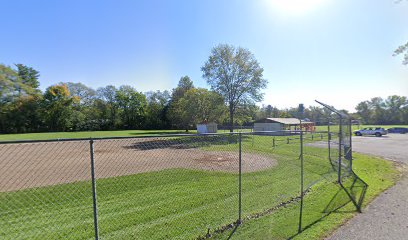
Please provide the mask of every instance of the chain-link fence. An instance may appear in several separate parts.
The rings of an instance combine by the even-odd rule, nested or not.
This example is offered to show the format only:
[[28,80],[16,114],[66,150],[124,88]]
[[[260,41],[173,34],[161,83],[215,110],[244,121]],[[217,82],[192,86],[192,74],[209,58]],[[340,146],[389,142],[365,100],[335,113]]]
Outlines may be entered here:
[[[154,239],[181,239],[228,238],[234,233],[239,225],[262,219],[268,219],[268,231],[273,239],[285,239],[294,236],[326,215],[351,201],[360,209],[366,186],[352,171],[348,145],[343,124],[336,126],[328,125],[328,131],[319,132],[291,131],[213,134],[205,135],[172,135],[130,138],[86,139],[50,141],[6,142],[0,144],[0,239]],[[336,134],[329,127],[340,129]]]

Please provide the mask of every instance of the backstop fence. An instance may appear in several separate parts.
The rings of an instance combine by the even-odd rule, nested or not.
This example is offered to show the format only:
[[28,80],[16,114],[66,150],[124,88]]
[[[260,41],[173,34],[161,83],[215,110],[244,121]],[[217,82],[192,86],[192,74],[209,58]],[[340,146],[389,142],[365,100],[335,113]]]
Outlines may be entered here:
[[[336,125],[330,119],[327,130],[317,132],[291,131],[232,133],[197,135],[183,135],[149,136],[126,138],[74,139],[37,141],[10,141],[0,143],[0,239],[204,239],[208,238],[223,239],[234,237],[257,236],[255,231],[265,231],[272,239],[286,239],[295,236],[333,211],[351,202],[359,211],[367,185],[352,172],[351,145],[346,121],[336,118]],[[259,227],[240,229],[244,224],[254,224]]]

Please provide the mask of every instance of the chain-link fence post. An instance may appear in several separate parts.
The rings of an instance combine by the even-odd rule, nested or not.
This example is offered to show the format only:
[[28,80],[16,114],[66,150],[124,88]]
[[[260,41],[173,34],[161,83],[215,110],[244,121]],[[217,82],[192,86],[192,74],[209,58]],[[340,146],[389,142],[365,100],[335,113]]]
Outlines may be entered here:
[[298,232],[300,233],[302,230],[302,222],[303,208],[303,204],[304,180],[304,167],[303,148],[303,137],[302,124],[302,120],[300,120],[300,161],[301,166],[300,168],[301,172],[300,179],[301,177],[300,186],[300,210],[299,221]]
[[327,127],[328,131],[328,159],[331,163],[331,139],[330,124],[330,118],[328,118],[328,123]]
[[242,212],[242,133],[239,133],[238,137],[239,139],[239,205],[238,212],[239,210],[238,219],[238,224],[241,224],[242,220],[241,216]]
[[93,143],[94,143],[93,139],[90,139],[90,150],[91,170],[92,185],[93,203],[93,208],[94,222],[95,240],[99,240],[98,225],[98,220],[97,201],[96,188],[95,173],[94,154],[94,147]]
[[352,165],[353,161],[352,154],[352,121],[350,117],[348,124],[349,124],[349,157],[348,155],[350,163],[349,171],[352,171]]
[[339,129],[338,138],[339,136],[338,143],[339,147],[338,148],[338,182],[341,183],[341,176],[342,158],[342,153],[343,135],[342,121],[342,117],[339,117]]

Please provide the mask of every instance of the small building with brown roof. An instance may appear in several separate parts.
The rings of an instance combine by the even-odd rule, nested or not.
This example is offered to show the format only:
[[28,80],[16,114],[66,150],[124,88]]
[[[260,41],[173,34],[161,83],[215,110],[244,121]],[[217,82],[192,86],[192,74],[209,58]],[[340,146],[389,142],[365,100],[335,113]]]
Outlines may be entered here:
[[[254,122],[254,132],[272,131],[293,130],[300,130],[300,120],[296,118],[264,118]],[[314,123],[309,121],[302,121],[302,129],[308,131],[313,131],[315,130]]]

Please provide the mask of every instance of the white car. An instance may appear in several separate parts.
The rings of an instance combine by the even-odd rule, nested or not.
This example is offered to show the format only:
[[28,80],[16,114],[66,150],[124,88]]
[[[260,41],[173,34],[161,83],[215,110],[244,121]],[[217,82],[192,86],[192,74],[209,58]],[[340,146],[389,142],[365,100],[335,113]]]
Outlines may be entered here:
[[380,136],[385,135],[389,132],[383,128],[377,127],[376,128],[372,127],[369,127],[361,129],[353,132],[357,136],[370,135],[374,135],[378,137],[382,137]]

